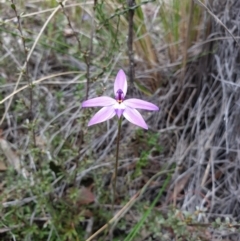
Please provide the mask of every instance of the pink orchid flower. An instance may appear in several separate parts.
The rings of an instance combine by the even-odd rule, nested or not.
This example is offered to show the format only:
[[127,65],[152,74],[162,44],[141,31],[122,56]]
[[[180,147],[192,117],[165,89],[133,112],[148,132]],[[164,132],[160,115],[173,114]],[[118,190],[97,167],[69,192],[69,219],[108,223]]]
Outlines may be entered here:
[[123,70],[119,70],[115,80],[114,87],[115,99],[107,96],[103,96],[87,100],[82,103],[82,107],[102,107],[91,119],[88,124],[89,126],[103,122],[110,119],[116,115],[117,115],[119,119],[122,115],[130,122],[145,129],[148,129],[148,127],[140,113],[135,108],[154,111],[158,111],[159,109],[157,106],[149,102],[143,100],[132,98],[134,99],[124,99],[126,95],[127,91],[127,83],[126,76]]

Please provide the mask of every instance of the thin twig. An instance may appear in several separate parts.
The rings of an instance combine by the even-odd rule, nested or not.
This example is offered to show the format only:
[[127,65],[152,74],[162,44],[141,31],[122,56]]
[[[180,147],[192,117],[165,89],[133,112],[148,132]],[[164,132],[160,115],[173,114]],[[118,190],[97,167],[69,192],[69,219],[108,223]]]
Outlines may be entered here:
[[[28,50],[26,44],[25,37],[24,37],[22,28],[21,23],[21,18],[17,11],[16,6],[13,0],[10,1],[12,2],[11,6],[14,11],[17,18],[18,27],[17,28],[20,33],[21,38],[24,50],[25,56],[25,69],[22,70],[25,74],[26,79],[29,85],[30,106],[29,109],[30,117],[30,121],[34,122],[33,107],[33,89],[32,82],[29,76],[29,66],[28,61],[29,63],[27,56],[28,58]],[[33,124],[32,126],[32,134],[34,146],[36,146],[35,129]]]
[[101,24],[99,27],[100,28],[109,22],[109,20],[114,19],[112,18],[118,17],[124,15],[124,14],[129,12],[129,9],[134,10],[143,5],[153,2],[157,1],[155,0],[149,0],[145,1],[141,1],[141,3],[137,4],[136,4],[132,7],[125,8],[121,11],[118,11],[113,14],[103,22]]
[[75,38],[78,43],[78,48],[81,53],[81,42],[79,38],[78,39],[78,35],[77,33],[74,29],[71,23],[70,19],[65,10],[64,5],[61,1],[59,1],[59,5],[61,6],[63,14],[64,14],[67,20],[69,26],[73,32],[73,34]]
[[[86,64],[86,80],[87,78],[86,87],[86,91],[85,99],[88,99],[89,88],[90,78],[90,69],[91,59],[92,49],[93,35],[94,29],[93,31],[94,21],[94,17],[92,17],[92,24],[90,41],[89,45],[89,49],[86,51],[82,51],[82,47],[81,42],[76,31],[74,29],[70,19],[68,15],[65,10],[64,4],[61,2],[59,2],[60,7],[61,6],[63,13],[65,16],[68,22],[69,27],[70,27],[73,32],[74,36],[76,39],[78,43],[78,47],[79,53],[83,52],[83,56]],[[95,11],[95,10],[97,2],[96,0],[94,2],[93,10]]]
[[[91,33],[89,45],[89,51],[84,55],[86,64],[87,66],[86,79],[87,77],[86,88],[86,93],[85,98],[87,101],[89,93],[90,76],[90,69],[91,59],[93,47],[93,41],[94,25],[94,16],[92,16],[91,31]],[[97,4],[97,0],[94,0],[93,11],[93,15],[95,15],[96,6]]]
[[133,20],[134,14],[135,0],[128,0],[128,5],[129,9],[128,14],[128,23],[129,21],[128,30],[128,43],[127,41],[128,48],[129,66],[129,72],[130,90],[129,88],[130,94],[132,94],[134,78],[134,61],[133,44],[133,38],[134,32],[133,34],[134,24]]

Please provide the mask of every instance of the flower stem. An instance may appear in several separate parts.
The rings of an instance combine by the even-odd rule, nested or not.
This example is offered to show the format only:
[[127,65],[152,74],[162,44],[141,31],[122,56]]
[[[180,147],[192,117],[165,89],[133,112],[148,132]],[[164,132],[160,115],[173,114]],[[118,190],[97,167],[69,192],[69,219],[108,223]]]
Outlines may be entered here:
[[113,185],[113,192],[112,207],[112,211],[113,213],[114,201],[115,201],[116,187],[117,175],[118,165],[119,149],[120,139],[121,125],[122,121],[122,117],[120,117],[118,123],[118,131],[117,142],[116,155],[115,170],[112,178],[114,182]]

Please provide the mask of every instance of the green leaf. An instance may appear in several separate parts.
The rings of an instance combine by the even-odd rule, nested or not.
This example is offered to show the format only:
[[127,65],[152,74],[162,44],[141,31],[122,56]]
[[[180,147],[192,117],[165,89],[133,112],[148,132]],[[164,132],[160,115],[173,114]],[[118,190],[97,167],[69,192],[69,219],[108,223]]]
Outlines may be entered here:
[[15,11],[16,11],[16,8],[15,4],[11,4],[11,8]]

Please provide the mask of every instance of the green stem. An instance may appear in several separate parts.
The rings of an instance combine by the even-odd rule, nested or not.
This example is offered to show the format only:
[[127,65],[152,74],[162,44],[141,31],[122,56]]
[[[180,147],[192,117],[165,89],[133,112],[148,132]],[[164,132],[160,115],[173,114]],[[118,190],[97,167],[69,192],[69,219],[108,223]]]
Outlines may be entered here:
[[118,129],[117,144],[116,155],[115,170],[113,176],[114,185],[113,186],[113,194],[112,207],[112,211],[113,213],[114,201],[115,201],[116,187],[117,175],[118,165],[119,149],[120,139],[121,125],[122,121],[122,117],[121,116],[118,122]]

